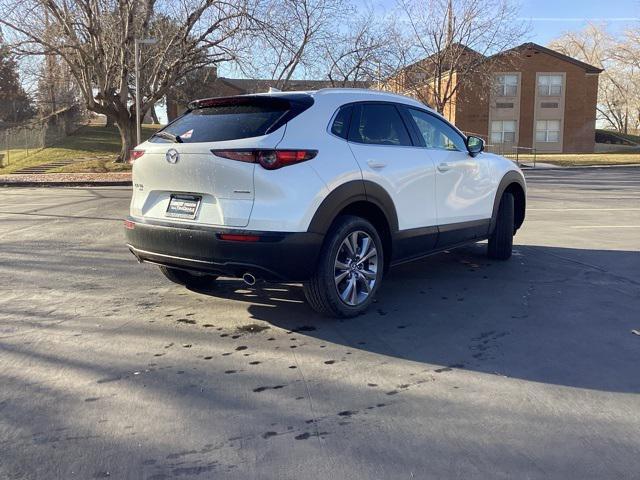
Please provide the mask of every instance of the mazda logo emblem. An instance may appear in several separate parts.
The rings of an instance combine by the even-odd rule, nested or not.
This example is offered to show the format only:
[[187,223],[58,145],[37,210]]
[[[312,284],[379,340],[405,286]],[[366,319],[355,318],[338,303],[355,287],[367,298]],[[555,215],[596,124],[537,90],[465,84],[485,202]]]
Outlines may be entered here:
[[175,164],[178,162],[179,158],[179,153],[174,149],[169,149],[166,153],[166,158],[167,162],[171,164]]

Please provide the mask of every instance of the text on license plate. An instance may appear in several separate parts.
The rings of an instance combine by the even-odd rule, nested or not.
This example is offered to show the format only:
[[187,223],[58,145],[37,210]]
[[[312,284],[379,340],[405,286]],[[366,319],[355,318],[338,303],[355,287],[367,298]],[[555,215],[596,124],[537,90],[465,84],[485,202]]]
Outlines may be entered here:
[[177,195],[173,194],[170,198],[169,204],[165,216],[172,217],[194,219],[197,213],[198,208],[201,201],[201,197],[192,195]]

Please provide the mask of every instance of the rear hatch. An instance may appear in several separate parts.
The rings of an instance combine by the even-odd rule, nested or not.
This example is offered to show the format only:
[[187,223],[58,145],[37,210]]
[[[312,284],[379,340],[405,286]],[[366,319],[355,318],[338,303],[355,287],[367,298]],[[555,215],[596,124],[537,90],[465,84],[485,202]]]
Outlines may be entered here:
[[254,199],[254,170],[257,164],[222,158],[214,155],[211,150],[242,149],[274,149],[282,139],[286,122],[301,109],[296,99],[257,95],[251,96],[230,97],[192,102],[188,111],[135,150],[133,170],[134,193],[130,212],[135,216],[178,223],[191,223],[244,228],[249,222]]

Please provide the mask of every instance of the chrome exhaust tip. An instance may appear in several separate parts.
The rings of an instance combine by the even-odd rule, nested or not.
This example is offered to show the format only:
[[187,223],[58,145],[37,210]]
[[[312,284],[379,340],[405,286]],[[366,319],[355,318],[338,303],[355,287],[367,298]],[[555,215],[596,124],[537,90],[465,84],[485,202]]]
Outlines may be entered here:
[[242,279],[245,284],[249,286],[251,286],[255,285],[256,281],[256,280],[255,276],[250,273],[246,272],[248,273],[243,274]]

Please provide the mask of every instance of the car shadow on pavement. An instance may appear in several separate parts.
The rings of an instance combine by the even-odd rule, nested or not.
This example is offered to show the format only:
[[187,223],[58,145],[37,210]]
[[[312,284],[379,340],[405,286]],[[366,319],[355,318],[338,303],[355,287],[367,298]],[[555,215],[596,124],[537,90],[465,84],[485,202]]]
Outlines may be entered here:
[[541,246],[515,246],[512,260],[499,263],[486,258],[484,245],[480,244],[447,252],[392,269],[369,312],[354,319],[336,320],[318,316],[306,305],[301,285],[261,284],[251,289],[234,280],[220,280],[214,289],[200,293],[249,303],[248,310],[253,319],[264,321],[287,330],[372,353],[433,365],[437,369],[464,369],[525,380],[581,388],[622,392],[640,392],[640,376],[636,375],[640,338],[630,332],[640,327],[640,278],[640,253],[631,251],[584,250]]

